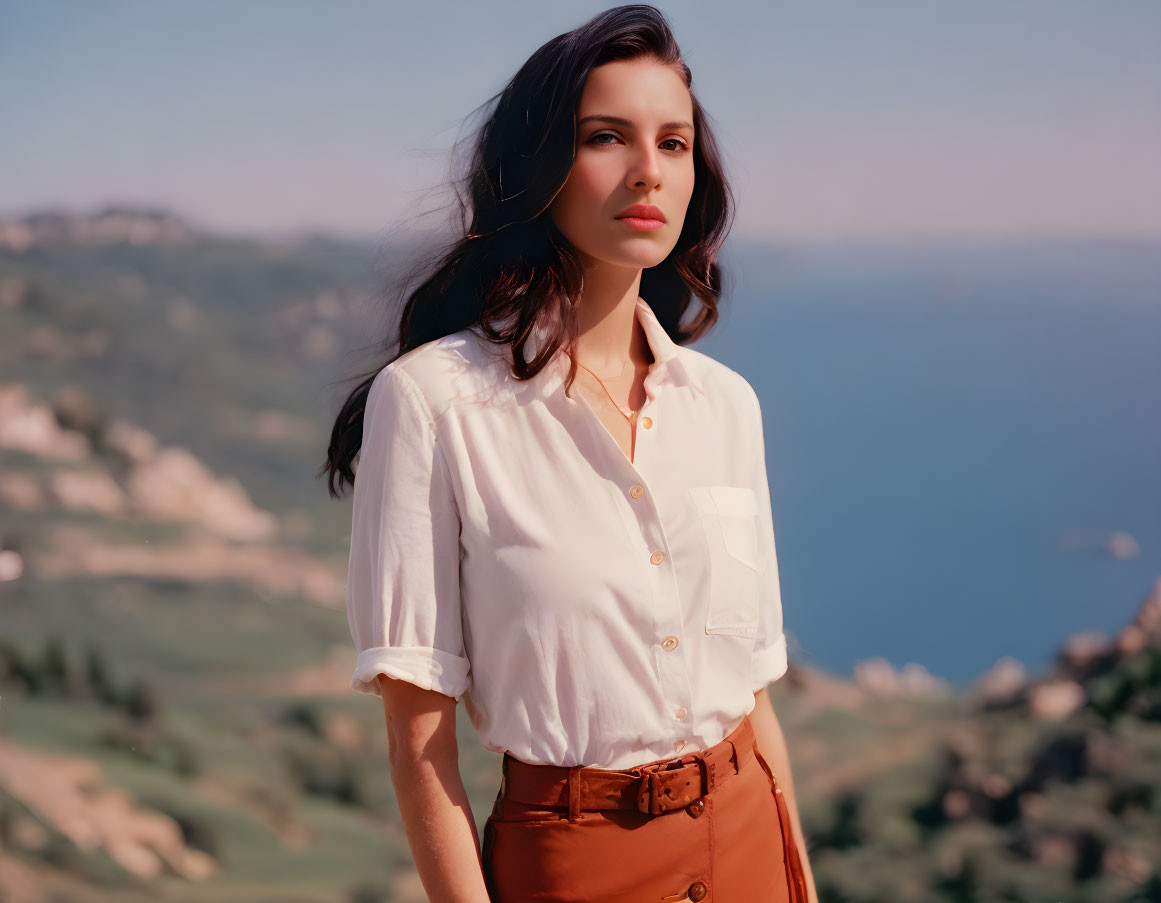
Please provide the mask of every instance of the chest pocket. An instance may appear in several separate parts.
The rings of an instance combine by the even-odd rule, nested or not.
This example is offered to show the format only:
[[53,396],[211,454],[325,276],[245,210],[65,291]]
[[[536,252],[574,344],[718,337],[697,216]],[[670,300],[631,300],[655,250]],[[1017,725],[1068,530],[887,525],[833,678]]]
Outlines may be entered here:
[[689,487],[688,492],[700,519],[709,550],[710,576],[710,595],[704,633],[755,637],[759,618],[759,578],[762,556],[759,546],[758,505],[756,494],[750,488],[729,486]]

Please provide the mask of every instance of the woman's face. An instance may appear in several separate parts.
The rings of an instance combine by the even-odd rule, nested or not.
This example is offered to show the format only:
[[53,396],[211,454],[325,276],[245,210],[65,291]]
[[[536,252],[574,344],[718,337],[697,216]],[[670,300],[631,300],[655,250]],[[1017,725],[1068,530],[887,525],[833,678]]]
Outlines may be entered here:
[[[575,160],[565,184],[548,209],[555,224],[590,265],[596,262],[637,269],[652,267],[664,260],[677,243],[694,186],[692,98],[681,77],[670,67],[645,58],[605,64],[592,70],[586,82],[577,114],[577,147]],[[656,206],[665,222],[620,219],[624,211],[636,204]]]

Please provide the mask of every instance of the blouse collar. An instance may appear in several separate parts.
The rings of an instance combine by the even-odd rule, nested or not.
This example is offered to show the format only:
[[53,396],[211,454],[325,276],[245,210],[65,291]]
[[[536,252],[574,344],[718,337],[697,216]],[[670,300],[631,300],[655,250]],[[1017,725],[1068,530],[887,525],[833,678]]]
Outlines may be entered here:
[[[652,367],[676,384],[690,386],[702,395],[706,394],[703,384],[690,366],[683,348],[674,342],[650,306],[642,297],[638,296],[635,307],[635,313],[642,326],[655,362]],[[567,376],[570,360],[563,348],[558,349],[554,357],[532,381],[538,381],[542,396],[550,395],[562,384]],[[548,336],[550,330],[535,326],[528,341],[525,359],[529,360],[534,357]]]

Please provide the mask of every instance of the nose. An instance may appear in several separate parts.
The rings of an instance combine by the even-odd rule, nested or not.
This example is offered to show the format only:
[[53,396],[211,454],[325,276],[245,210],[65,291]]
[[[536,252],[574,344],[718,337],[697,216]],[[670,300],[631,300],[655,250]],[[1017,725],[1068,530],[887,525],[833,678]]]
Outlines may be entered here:
[[635,159],[627,174],[627,184],[631,189],[660,187],[662,181],[661,168],[659,164],[658,153],[655,149],[646,148]]

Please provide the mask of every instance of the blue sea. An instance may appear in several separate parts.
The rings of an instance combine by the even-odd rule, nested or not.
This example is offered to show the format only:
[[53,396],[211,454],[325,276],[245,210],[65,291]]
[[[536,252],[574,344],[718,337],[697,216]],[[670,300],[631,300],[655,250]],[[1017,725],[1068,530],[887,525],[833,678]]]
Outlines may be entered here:
[[[1161,244],[1126,241],[1045,241],[1020,243],[843,244],[736,251],[724,260],[733,282],[717,328],[693,346],[732,366],[750,380],[762,401],[785,619],[793,659],[846,676],[859,660],[881,655],[897,667],[913,661],[957,686],[966,686],[1003,656],[1017,657],[1034,674],[1047,668],[1069,634],[1094,630],[1112,635],[1132,619],[1161,571]],[[1123,531],[1139,545],[1136,556],[1120,560],[1107,553],[1108,538]]]

